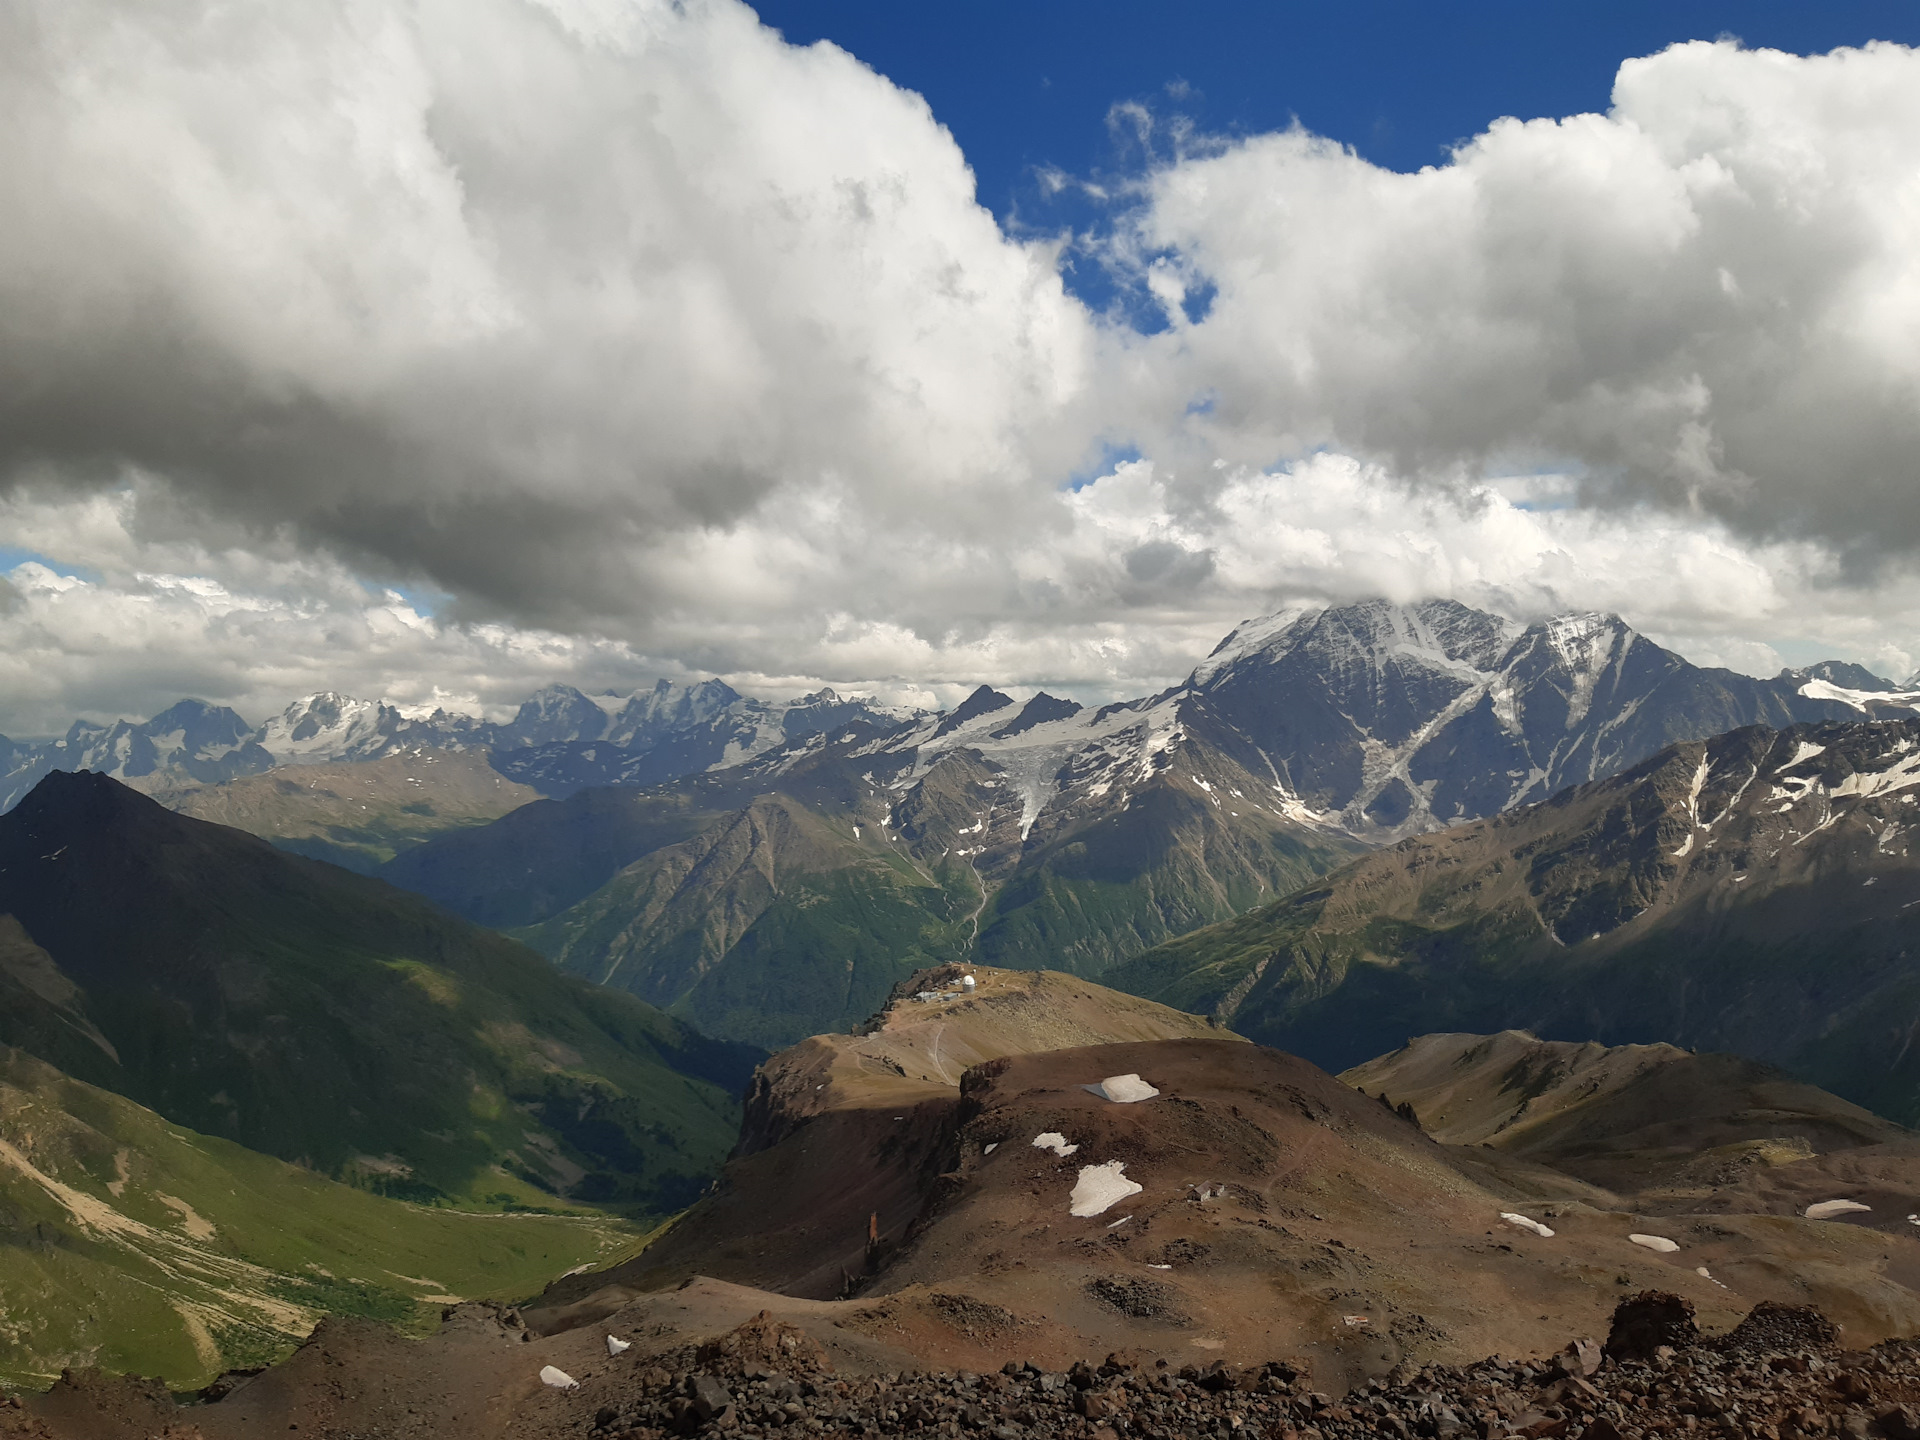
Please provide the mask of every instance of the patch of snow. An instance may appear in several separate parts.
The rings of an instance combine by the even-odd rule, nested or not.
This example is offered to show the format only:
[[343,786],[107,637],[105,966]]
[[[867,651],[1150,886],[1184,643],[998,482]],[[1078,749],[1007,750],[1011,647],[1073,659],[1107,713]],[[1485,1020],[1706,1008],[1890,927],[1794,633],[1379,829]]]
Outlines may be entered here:
[[1611,616],[1593,612],[1556,616],[1545,623],[1546,640],[1574,680],[1572,693],[1568,697],[1567,729],[1571,731],[1585,720],[1599,676],[1606,668],[1625,629]]
[[1109,1101],[1117,1103],[1134,1103],[1155,1097],[1160,1093],[1155,1087],[1143,1081],[1136,1072],[1109,1077],[1098,1084],[1082,1086],[1082,1088]]
[[1090,1217],[1102,1213],[1120,1200],[1143,1191],[1144,1186],[1124,1177],[1125,1161],[1114,1160],[1097,1165],[1082,1167],[1071,1197],[1070,1214],[1077,1217]]
[[631,1348],[631,1342],[622,1340],[608,1333],[605,1338],[607,1352],[610,1357],[616,1356]]
[[1648,1249],[1661,1253],[1672,1253],[1681,1248],[1677,1243],[1666,1237],[1646,1234],[1634,1233],[1627,1237],[1630,1242]]
[[1800,687],[1798,693],[1805,698],[1842,703],[1860,711],[1864,715],[1870,715],[1875,705],[1891,705],[1912,709],[1920,706],[1920,691],[1895,691],[1879,692],[1863,691],[1837,685],[1823,679],[1811,679]]
[[1870,1211],[1870,1206],[1851,1200],[1841,1199],[1815,1203],[1809,1206],[1803,1212],[1805,1218],[1820,1220],[1832,1218],[1844,1214]]
[[543,1384],[550,1387],[571,1391],[579,1388],[579,1382],[565,1372],[552,1365],[546,1365],[539,1371],[539,1377]]
[[1835,798],[1852,795],[1864,798],[1904,790],[1920,784],[1920,753],[1898,761],[1881,772],[1857,772],[1846,777],[1832,788],[1831,793]]
[[1064,1136],[1057,1132],[1046,1132],[1034,1138],[1032,1147],[1050,1150],[1062,1158],[1073,1155],[1079,1148],[1077,1144],[1068,1144]]
[[1794,768],[1807,761],[1825,753],[1825,746],[1802,740],[1797,743],[1796,751],[1792,758],[1777,768],[1782,771]]
[[1692,778],[1686,804],[1689,816],[1695,825],[1699,826],[1698,800],[1709,774],[1709,760],[1707,755],[1703,752],[1697,768]]

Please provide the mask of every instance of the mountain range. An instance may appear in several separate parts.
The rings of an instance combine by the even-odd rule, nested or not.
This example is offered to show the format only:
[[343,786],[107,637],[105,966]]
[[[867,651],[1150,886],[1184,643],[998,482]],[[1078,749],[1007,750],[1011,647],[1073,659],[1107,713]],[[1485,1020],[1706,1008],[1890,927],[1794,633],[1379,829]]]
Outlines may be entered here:
[[888,729],[914,713],[890,710],[825,689],[793,700],[770,702],[744,697],[716,679],[682,687],[663,680],[646,692],[589,696],[566,684],[549,686],[523,702],[512,720],[500,724],[437,708],[429,711],[324,692],[302,698],[256,728],[230,708],[185,699],[143,723],[124,720],[105,725],[77,721],[58,739],[17,742],[0,735],[0,810],[8,809],[51,770],[92,770],[148,791],[214,784],[283,766],[365,762],[419,749],[487,752],[502,773],[545,794],[567,793],[586,784],[647,784],[736,762],[831,728],[853,723]]
[[1240,627],[1183,684],[1156,696],[1092,708],[1042,692],[1022,702],[984,686],[947,714],[919,718],[878,735],[858,725],[648,789],[588,789],[428,843],[399,856],[381,873],[480,923],[508,927],[570,972],[627,989],[714,1032],[775,1046],[864,1016],[893,982],[919,965],[961,959],[1019,968],[1055,967],[1090,976],[1198,927],[1234,917],[1371,847],[1538,801],[1562,787],[1619,771],[1679,738],[1703,738],[1742,724],[1914,714],[1920,698],[1860,669],[1831,663],[1765,680],[1691,665],[1610,616],[1569,616],[1527,627],[1447,601],[1288,612]]
[[1041,692],[1022,701],[984,686],[940,716],[890,712],[825,691],[780,704],[745,699],[718,681],[607,698],[551,686],[502,725],[327,696],[312,697],[251,732],[234,714],[186,702],[143,726],[74,727],[59,754],[107,766],[177,808],[233,821],[286,847],[379,874],[481,925],[508,929],[570,973],[630,992],[717,1035],[771,1047],[860,1018],[913,968],[953,960],[1096,975],[1196,929],[1235,918],[1371,848],[1510,811],[1632,766],[1669,744],[1753,726],[1920,714],[1920,693],[1835,661],[1762,679],[1691,664],[1608,615],[1566,615],[1529,626],[1445,600],[1284,611],[1238,627],[1179,685],[1157,695],[1092,708]]

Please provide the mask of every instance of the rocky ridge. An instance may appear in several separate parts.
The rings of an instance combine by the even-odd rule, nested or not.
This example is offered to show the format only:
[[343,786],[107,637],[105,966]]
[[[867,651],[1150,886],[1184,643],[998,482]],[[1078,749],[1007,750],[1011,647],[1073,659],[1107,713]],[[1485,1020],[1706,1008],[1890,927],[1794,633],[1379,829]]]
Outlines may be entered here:
[[1747,729],[1671,747],[1633,769],[1535,805],[1379,850],[1292,896],[1138,957],[1108,977],[1117,987],[1218,1018],[1252,1037],[1342,1069],[1399,1046],[1407,1035],[1442,1029],[1479,1033],[1522,1028],[1549,1040],[1671,1044],[1732,1052],[1773,1064],[1901,1123],[1920,1116],[1920,1059],[1909,1044],[1910,957],[1920,937],[1920,721],[1908,719]]
[[1648,1440],[1673,1434],[1771,1439],[1911,1440],[1920,1430],[1920,1344],[1903,1338],[1849,1351],[1817,1308],[1762,1303],[1725,1334],[1702,1335],[1684,1298],[1648,1290],[1617,1305],[1606,1342],[1580,1336],[1550,1355],[1407,1368],[1344,1390],[1326,1388],[1302,1361],[1202,1365],[1127,1351],[1057,1366],[1013,1358],[997,1368],[885,1368],[867,1357],[832,1356],[812,1330],[762,1312],[729,1331],[696,1339],[619,1337],[623,1315],[605,1330],[621,1347],[567,1369],[541,1367],[546,1384],[508,1380],[542,1357],[510,1342],[535,1340],[513,1313],[471,1304],[449,1311],[445,1335],[486,1357],[492,1384],[456,1402],[440,1376],[473,1379],[473,1357],[441,1373],[395,1361],[378,1339],[327,1321],[281,1370],[222,1377],[194,1405],[178,1406],[159,1386],[71,1371],[48,1393],[0,1403],[0,1436],[10,1440],[228,1440],[260,1424],[357,1440],[420,1440],[456,1432],[480,1440],[509,1433],[524,1440],[627,1440],[772,1440],[776,1437],[980,1436],[982,1440],[1178,1440],[1211,1435],[1269,1440]]
[[1010,1359],[998,1372],[935,1371],[838,1378],[802,1330],[760,1318],[715,1341],[604,1368],[571,1399],[581,1421],[592,1406],[592,1426],[549,1423],[541,1435],[604,1434],[616,1440],[660,1440],[677,1434],[721,1437],[979,1434],[992,1440],[1115,1440],[1127,1434],[1162,1440],[1214,1434],[1278,1440],[1359,1440],[1364,1437],[1500,1440],[1635,1440],[1665,1434],[1910,1440],[1920,1429],[1920,1343],[1895,1339],[1865,1351],[1842,1351],[1835,1328],[1814,1308],[1763,1303],[1724,1336],[1702,1337],[1684,1298],[1650,1290],[1619,1303],[1606,1344],[1580,1337],[1547,1359],[1490,1359],[1464,1366],[1425,1366],[1366,1383],[1336,1397],[1316,1388],[1311,1372],[1298,1361],[1202,1366],[1118,1354],[1057,1369]]

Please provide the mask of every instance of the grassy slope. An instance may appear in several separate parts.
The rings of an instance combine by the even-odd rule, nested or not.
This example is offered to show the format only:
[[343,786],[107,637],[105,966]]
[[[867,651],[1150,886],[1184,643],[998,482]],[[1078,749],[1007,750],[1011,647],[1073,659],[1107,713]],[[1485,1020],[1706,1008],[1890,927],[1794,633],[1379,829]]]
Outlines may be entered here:
[[0,901],[81,995],[79,1006],[115,1054],[62,1025],[59,1007],[14,983],[0,1018],[0,1040],[34,1046],[72,1072],[136,1099],[177,1122],[407,1198],[526,1199],[524,1181],[585,1200],[668,1214],[696,1195],[732,1143],[750,1051],[709,1041],[634,998],[557,975],[531,951],[378,882],[282,853],[247,835],[174,816],[101,777],[55,777],[0,823]]
[[[735,811],[710,813],[698,833],[647,849],[592,894],[517,934],[571,973],[628,990],[715,1033],[774,1047],[866,1017],[900,978],[924,965],[964,960],[1022,969],[1058,968],[1089,976],[1173,936],[1228,916],[1325,871],[1357,847],[1283,821],[1263,806],[1230,800],[1200,784],[1192,768],[1237,774],[1217,756],[1158,776],[1106,806],[1092,805],[1025,833],[1018,799],[995,768],[961,751],[941,758],[902,799],[874,784],[868,757],[851,764],[829,755],[771,777]],[[563,807],[530,807],[493,828],[504,851],[521,852],[536,817],[556,825]],[[630,816],[667,803],[666,791],[599,803],[630,829]],[[482,849],[484,830],[420,851]],[[607,822],[582,808],[575,824],[607,830]]]
[[368,1315],[414,1330],[432,1325],[447,1297],[517,1299],[581,1262],[613,1260],[639,1242],[639,1232],[619,1221],[597,1215],[475,1214],[384,1199],[221,1140],[179,1128],[121,1097],[78,1082],[18,1050],[0,1051],[0,1382],[43,1384],[63,1366],[89,1364],[161,1377],[178,1389],[201,1384],[224,1368],[263,1363],[287,1352],[323,1312]]
[[586,900],[547,922],[519,933],[566,969],[597,982],[624,988],[712,1032],[772,1047],[838,1027],[878,1009],[894,984],[918,968],[960,957],[966,932],[961,923],[980,898],[969,871],[952,867],[934,875],[885,845],[872,823],[856,836],[854,823],[784,796],[766,794],[693,839],[655,851],[631,865]]
[[476,923],[505,929],[536,924],[585,898],[640,856],[698,835],[743,803],[745,799],[695,776],[676,784],[645,792],[613,786],[583,790],[563,800],[540,800],[483,827],[446,834],[401,855],[381,869],[382,877]]
[[364,763],[284,767],[218,784],[152,792],[154,798],[178,813],[248,831],[293,852],[366,873],[437,834],[490,822],[540,798],[539,793],[494,771],[484,755],[420,749]]
[[1234,916],[1272,895],[1290,891],[1339,863],[1357,847],[1276,826],[1250,813],[1239,818],[1207,813],[1208,798],[1181,786],[1176,779],[1143,792],[1125,813],[1109,813],[1057,839],[1030,857],[994,896],[983,921],[978,954],[986,963],[1021,968],[1054,967],[1089,976],[1103,976],[1117,963],[1192,930]]

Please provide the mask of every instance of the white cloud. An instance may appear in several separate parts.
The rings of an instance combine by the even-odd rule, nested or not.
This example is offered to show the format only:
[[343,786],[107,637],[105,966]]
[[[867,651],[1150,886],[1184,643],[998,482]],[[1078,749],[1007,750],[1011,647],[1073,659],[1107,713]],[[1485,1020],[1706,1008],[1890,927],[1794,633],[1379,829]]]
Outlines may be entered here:
[[[1167,126],[1176,157],[1109,191],[1118,230],[1097,245],[1170,320],[1151,337],[1094,316],[1062,287],[1055,245],[1008,237],[976,202],[964,157],[924,104],[833,47],[790,48],[733,0],[320,0],[300,6],[29,0],[0,16],[0,488],[0,542],[81,576],[17,565],[0,596],[0,728],[41,730],[74,713],[141,713],[189,692],[259,715],[315,687],[496,707],[553,678],[592,688],[705,672],[771,691],[826,681],[939,704],[978,680],[1125,696],[1177,679],[1235,620],[1290,600],[1440,593],[1525,614],[1611,608],[1695,657],[1764,670],[1815,647],[1899,671],[1915,659],[1920,519],[1920,56],[1891,45],[1809,59],[1700,44],[1625,64],[1609,114],[1496,124],[1439,168],[1394,175],[1301,132],[1221,142]],[[1131,447],[1146,458],[1069,488],[1091,456]]]
[[[1812,537],[1845,547],[1912,552],[1920,531],[1920,54],[1887,43],[1810,58],[1702,41],[1622,65],[1609,114],[1495,123],[1442,166],[1391,174],[1300,130],[1257,137],[1157,170],[1114,251],[1166,305],[1171,327],[1136,365],[1142,415],[1165,416],[1196,395],[1213,401],[1208,413],[1141,432],[1142,447],[1257,464],[1331,445],[1434,481],[1506,468],[1571,468],[1591,501],[1640,502],[1715,515],[1751,535]],[[1204,321],[1187,324],[1177,300],[1203,281],[1218,288]]]
[[920,102],[832,47],[789,48],[732,0],[545,6],[510,0],[136,7],[67,1],[16,7],[0,20],[0,179],[17,221],[0,234],[0,386],[14,398],[0,430],[0,463],[85,480],[136,460],[218,514],[278,526],[371,563],[426,571],[474,608],[543,619],[624,621],[682,603],[656,583],[652,552],[825,484],[892,524],[983,536],[1033,508],[1037,477],[1070,462],[1056,422],[1084,385],[1092,326],[1063,290],[1050,247],[1010,242],[977,204],[962,155]]

